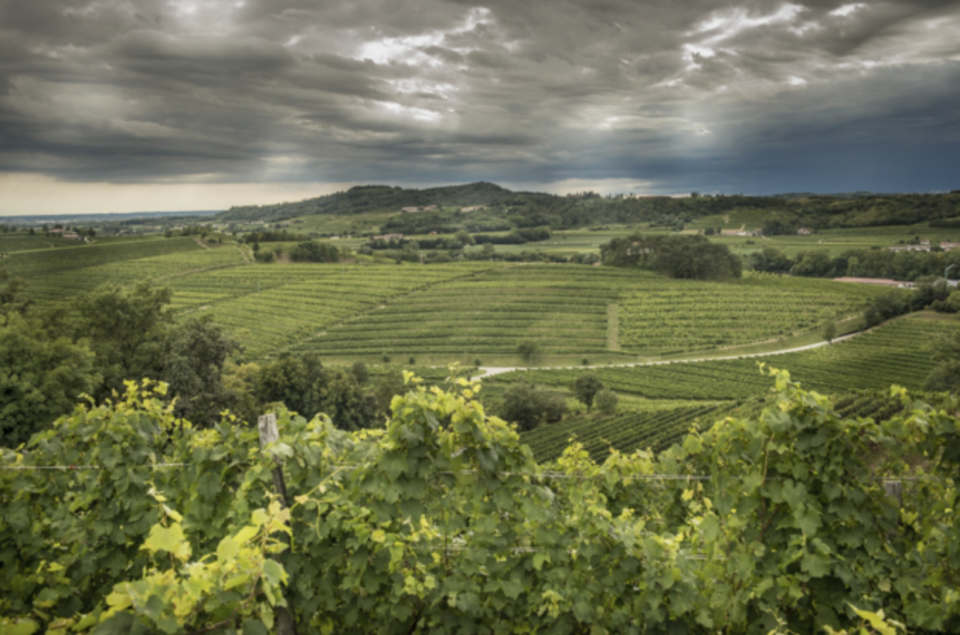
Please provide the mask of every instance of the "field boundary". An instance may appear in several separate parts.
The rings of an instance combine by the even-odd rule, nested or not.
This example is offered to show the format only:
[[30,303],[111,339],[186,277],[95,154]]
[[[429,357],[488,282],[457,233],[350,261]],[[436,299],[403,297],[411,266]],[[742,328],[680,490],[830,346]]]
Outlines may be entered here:
[[616,352],[620,351],[619,340],[619,303],[610,303],[607,308],[607,347],[609,351]]

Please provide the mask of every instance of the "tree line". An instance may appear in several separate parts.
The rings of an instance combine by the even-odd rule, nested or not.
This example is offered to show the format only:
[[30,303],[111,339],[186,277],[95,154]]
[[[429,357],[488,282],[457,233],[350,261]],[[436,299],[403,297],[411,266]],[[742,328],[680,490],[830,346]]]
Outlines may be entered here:
[[260,364],[242,362],[243,345],[226,334],[208,315],[177,320],[170,306],[172,291],[145,283],[129,288],[109,284],[62,303],[40,307],[23,299],[23,282],[0,271],[0,446],[15,447],[62,415],[71,412],[83,393],[95,404],[124,393],[127,380],[150,379],[167,383],[175,414],[202,426],[214,425],[226,409],[251,422],[270,405],[281,402],[309,416],[324,410],[345,430],[378,425],[386,416],[391,398],[403,390],[400,371],[389,372],[374,382],[362,362],[347,370],[326,368],[314,354],[287,354]]

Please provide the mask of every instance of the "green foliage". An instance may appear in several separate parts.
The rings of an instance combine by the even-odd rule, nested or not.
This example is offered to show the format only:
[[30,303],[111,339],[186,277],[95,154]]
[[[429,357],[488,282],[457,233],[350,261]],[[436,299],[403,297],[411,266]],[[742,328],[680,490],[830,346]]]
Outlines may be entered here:
[[593,404],[594,398],[604,387],[602,382],[592,373],[586,373],[578,377],[573,385],[573,391],[576,396],[587,408],[588,413]]
[[602,262],[607,265],[622,267],[637,267],[654,271],[673,278],[705,280],[710,279],[740,278],[742,274],[742,263],[740,258],[731,253],[726,245],[711,242],[703,235],[649,235],[634,234],[626,238],[614,239],[601,247]]
[[298,262],[334,263],[339,261],[340,257],[340,253],[338,248],[330,244],[317,241],[305,241],[298,244],[290,250],[289,254],[291,261]]
[[511,385],[504,393],[500,414],[506,420],[517,424],[520,430],[530,430],[543,423],[555,423],[561,419],[566,410],[566,405],[561,395],[540,389],[524,380]]
[[837,337],[837,327],[835,321],[832,319],[828,318],[824,321],[821,334],[824,340],[831,342]]
[[94,356],[85,342],[75,344],[67,338],[49,335],[37,319],[23,317],[17,313],[0,315],[0,446],[14,447],[28,440],[34,433],[50,424],[60,415],[71,410],[82,393],[88,393],[97,385],[99,378],[94,369]]
[[937,340],[932,357],[937,364],[931,371],[924,383],[923,388],[927,390],[957,392],[960,387],[960,330],[947,336],[941,337]]
[[130,289],[114,285],[103,285],[93,292],[79,295],[74,300],[71,307],[72,312],[64,326],[69,329],[74,340],[87,339],[96,357],[96,369],[103,380],[94,393],[95,398],[102,399],[114,392],[122,392],[125,380],[132,378],[160,378],[167,333],[173,322],[173,315],[168,309],[172,293],[168,288],[157,288],[147,283],[141,283]]
[[529,340],[526,340],[519,343],[516,350],[521,359],[528,364],[535,364],[539,359],[541,350],[538,342]]
[[[341,633],[582,632],[802,633],[901,624],[911,631],[955,632],[960,625],[960,534],[956,527],[958,466],[939,462],[946,442],[960,421],[894,390],[904,413],[881,424],[840,418],[822,396],[802,391],[780,372],[777,402],[755,419],[728,418],[662,455],[613,453],[599,466],[577,445],[543,470],[511,426],[486,414],[473,399],[479,386],[460,379],[449,391],[425,388],[408,375],[409,393],[396,398],[386,430],[345,433],[323,416],[309,421],[279,411],[280,440],[261,452],[255,432],[226,421],[206,431],[179,422],[160,399],[131,385],[120,403],[80,410],[32,440],[29,453],[3,452],[4,467],[77,466],[90,470],[0,470],[0,548],[5,564],[0,583],[0,606],[5,631],[144,632],[190,633],[205,630],[270,632],[277,606],[288,606],[301,632]],[[271,501],[275,459],[282,459],[290,509]],[[883,481],[903,483],[903,504],[885,493]]]
[[0,316],[15,312],[23,312],[27,306],[27,301],[24,300],[21,293],[25,282],[19,278],[10,276],[5,268],[0,268],[0,297]]
[[220,412],[230,407],[231,399],[222,383],[222,370],[228,356],[240,351],[241,347],[238,342],[224,335],[222,329],[213,322],[212,316],[206,315],[201,318],[192,318],[173,329],[166,336],[161,365],[160,376],[169,384],[171,392],[177,397],[176,414],[199,424],[211,425],[218,420]]
[[[748,265],[752,270],[771,273],[788,273],[793,265],[793,260],[781,251],[775,247],[767,246],[760,251],[752,253],[748,258]],[[766,228],[763,233],[767,235]]]
[[261,403],[281,402],[288,408],[305,416],[311,417],[321,411],[326,387],[326,374],[319,358],[311,354],[296,355],[284,354],[277,361],[262,366],[257,379],[257,397]]
[[357,361],[351,366],[351,370],[358,384],[362,386],[368,382],[369,378],[369,373],[365,363]]
[[595,397],[596,408],[604,415],[611,415],[615,413],[619,402],[617,395],[611,389],[603,388],[598,391]]
[[910,298],[909,293],[899,289],[891,289],[886,293],[874,299],[864,314],[864,320],[865,328],[871,328],[880,324],[887,320],[904,314],[910,311]]

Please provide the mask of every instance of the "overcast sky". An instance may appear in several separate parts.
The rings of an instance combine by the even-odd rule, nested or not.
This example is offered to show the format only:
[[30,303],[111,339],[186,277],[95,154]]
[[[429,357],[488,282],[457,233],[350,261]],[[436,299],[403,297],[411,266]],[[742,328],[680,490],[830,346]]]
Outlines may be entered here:
[[306,198],[362,183],[422,186],[489,180],[509,187],[547,191],[768,193],[806,191],[934,191],[960,189],[960,0],[838,2],[833,0],[724,2],[719,0],[495,0],[479,4],[454,0],[0,0],[0,214],[205,209]]

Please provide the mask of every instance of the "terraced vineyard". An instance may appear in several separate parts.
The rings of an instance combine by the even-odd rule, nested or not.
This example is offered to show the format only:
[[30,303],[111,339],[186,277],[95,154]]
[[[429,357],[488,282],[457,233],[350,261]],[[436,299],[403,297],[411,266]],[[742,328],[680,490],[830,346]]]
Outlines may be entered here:
[[635,280],[621,296],[619,312],[619,344],[624,351],[651,353],[676,352],[745,344],[774,339],[818,328],[826,316],[833,318],[859,313],[873,296],[886,290],[865,285],[853,285],[824,280],[752,274],[741,280],[720,283],[669,279],[651,276]]
[[3,266],[12,274],[30,281],[64,272],[76,279],[87,278],[94,278],[94,286],[111,281],[111,279],[98,276],[91,276],[82,270],[103,265],[171,254],[183,254],[187,252],[212,251],[203,248],[190,237],[178,238],[154,238],[131,240],[114,240],[88,245],[83,245],[14,252],[3,260]]
[[[174,291],[175,306],[185,312],[208,311],[214,315],[216,322],[239,338],[246,348],[246,355],[252,359],[274,355],[286,349],[312,350],[309,344],[327,328],[349,319],[360,319],[369,312],[379,313],[387,302],[392,303],[400,296],[455,278],[472,276],[489,268],[490,264],[461,263],[442,267],[431,267],[415,265],[380,265],[356,266],[315,264],[235,267],[214,270],[170,279],[168,283]],[[363,355],[356,355],[348,361],[364,360]],[[378,360],[383,349],[373,348]],[[375,361],[368,356],[365,361]]]
[[611,447],[625,453],[640,449],[662,450],[681,440],[695,422],[710,425],[732,407],[729,403],[708,403],[706,404],[627,413],[605,418],[590,416],[569,418],[559,423],[535,429],[521,434],[521,439],[530,446],[539,462],[550,461],[560,456],[572,439],[581,443],[595,461],[602,461],[608,456]]
[[[107,281],[130,286],[139,281],[151,280],[158,284],[171,284],[171,277],[181,276],[217,268],[238,266],[246,262],[237,247],[231,245],[207,249],[201,248],[191,239],[186,239],[197,249],[140,258],[122,259],[109,263],[72,270],[61,271],[29,279],[27,290],[31,298],[40,301],[57,301],[78,292],[90,291]],[[175,303],[180,303],[181,299],[175,297]]]
[[[591,369],[605,385],[615,391],[640,395],[652,399],[744,399],[763,393],[772,386],[772,380],[758,372],[757,364],[760,360],[773,367],[786,369],[807,388],[830,394],[857,389],[884,389],[895,383],[913,390],[918,390],[934,365],[931,360],[932,348],[939,338],[957,332],[960,322],[937,315],[924,313],[898,319],[862,336],[830,346],[799,352],[754,358]],[[523,375],[528,381],[551,385],[568,385],[585,370],[517,371],[495,377],[499,381],[512,381]]]
[[456,357],[469,361],[476,356],[497,355],[514,356],[520,340],[536,340],[545,355],[604,353],[607,349],[607,307],[610,302],[615,302],[620,288],[631,283],[637,277],[625,271],[579,266],[524,265],[495,268],[476,276],[443,282],[408,295],[379,311],[370,313],[303,343],[298,349],[314,351],[325,358],[360,358],[384,352],[402,356],[417,354]]

